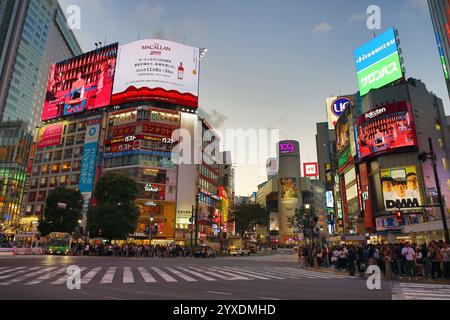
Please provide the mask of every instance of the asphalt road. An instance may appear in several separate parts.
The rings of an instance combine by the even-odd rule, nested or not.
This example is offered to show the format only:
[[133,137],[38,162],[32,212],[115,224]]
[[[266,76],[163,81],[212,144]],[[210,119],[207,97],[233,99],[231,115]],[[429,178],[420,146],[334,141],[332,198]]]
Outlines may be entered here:
[[[294,255],[289,252],[281,252],[277,254],[262,256],[206,258],[133,258],[111,257],[30,256],[0,257],[0,300],[14,299],[51,300],[66,299],[70,300],[87,299],[124,300],[312,300],[391,300],[393,291],[396,297],[401,297],[402,291],[391,281],[382,281],[381,290],[368,290],[365,280],[346,276],[300,269]],[[70,290],[67,285],[67,266],[78,266],[81,270],[81,288]],[[74,284],[75,280],[70,279],[69,283]]]

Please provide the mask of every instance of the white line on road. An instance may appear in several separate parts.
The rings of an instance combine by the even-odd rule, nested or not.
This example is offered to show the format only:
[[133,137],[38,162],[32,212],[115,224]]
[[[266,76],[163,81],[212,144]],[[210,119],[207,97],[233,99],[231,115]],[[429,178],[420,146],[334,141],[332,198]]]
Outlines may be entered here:
[[259,276],[257,277],[261,277],[261,276],[266,279],[272,278],[275,279],[285,280],[287,278],[279,277],[281,276],[272,275],[265,271],[257,270],[253,271],[248,268],[242,267],[238,268],[224,267],[232,270],[237,270],[242,272],[245,274],[247,274],[252,277],[256,277],[255,274]]
[[211,291],[207,291],[205,292],[214,294],[227,295],[232,295],[232,293],[221,292]]
[[34,285],[38,284],[55,276],[66,271],[68,269],[65,267],[58,270],[51,272],[36,279],[30,282],[25,284],[26,285]]
[[[58,285],[67,283],[67,280],[69,276],[68,274],[67,274],[62,277],[51,283],[53,285]],[[81,277],[81,272],[82,272],[88,268],[84,267],[81,267],[80,270],[80,275]]]
[[27,272],[37,270],[35,269],[40,269],[40,267],[33,267],[33,268],[22,270],[17,271],[6,275],[0,276],[0,279],[4,279],[13,277]]
[[139,271],[142,277],[146,283],[155,283],[156,281],[152,275],[144,268],[142,267],[138,267],[138,271]]
[[210,267],[213,269],[220,270],[224,270],[224,268],[227,272],[229,270],[235,273],[243,275],[247,275],[257,279],[265,280],[269,280],[271,278],[260,276],[261,275],[256,275],[253,273],[246,271],[239,270],[235,268],[225,267]]
[[189,282],[196,282],[197,280],[193,278],[188,276],[177,270],[172,268],[167,267],[165,268],[179,277]]
[[0,274],[2,274],[6,273],[11,272],[22,269],[25,269],[25,267],[16,267],[16,268],[4,270],[2,271],[0,271]]
[[[216,277],[226,280],[231,280],[229,281],[236,280],[252,280],[252,279],[238,275],[234,273],[224,271],[220,271],[218,270],[215,272],[211,272],[207,270],[209,269],[203,268],[197,268],[203,272]],[[225,276],[221,275],[223,274],[227,275]]]
[[132,271],[130,267],[124,267],[123,270],[123,283],[135,283]]
[[19,282],[24,280],[35,276],[48,271],[51,271],[57,268],[58,267],[49,267],[51,268],[47,268],[31,273],[27,274],[17,278],[11,280],[3,283],[0,284],[2,285],[9,285],[14,283]]
[[88,272],[81,280],[81,284],[88,284],[102,268],[103,267],[97,267]]
[[167,282],[178,282],[178,280],[177,280],[168,274],[164,271],[156,267],[151,267],[153,270]]
[[112,283],[114,278],[114,277],[117,267],[110,267],[108,269],[100,282],[101,284]]
[[195,271],[187,269],[188,268],[179,267],[177,268],[183,271],[188,272],[198,277],[207,281],[217,281],[216,279],[209,277]]

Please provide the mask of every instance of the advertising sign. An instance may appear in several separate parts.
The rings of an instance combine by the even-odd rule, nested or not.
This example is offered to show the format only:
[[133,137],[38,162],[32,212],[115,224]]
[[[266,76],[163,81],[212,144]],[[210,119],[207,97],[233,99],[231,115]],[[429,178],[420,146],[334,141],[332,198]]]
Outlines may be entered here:
[[79,185],[79,189],[81,193],[91,193],[93,188],[94,181],[96,168],[97,156],[98,143],[100,127],[100,123],[88,125],[86,129],[85,143],[83,149],[82,160],[80,172]]
[[304,174],[305,177],[315,177],[319,175],[318,170],[318,163],[316,162],[312,163],[305,163],[303,164]]
[[366,94],[371,90],[380,88],[403,77],[403,74],[398,47],[394,28],[390,28],[389,30],[356,50],[355,51],[355,60],[359,85],[361,97]]
[[334,200],[333,191],[326,191],[326,202],[327,208],[334,208]]
[[78,113],[107,106],[110,104],[114,78],[118,44],[113,44],[53,65],[52,65],[49,78],[43,110],[41,117],[41,121],[47,120]]
[[293,200],[298,199],[297,179],[295,178],[282,178],[281,180],[280,178],[281,186],[281,199],[284,200]]
[[401,229],[401,226],[417,224],[421,223],[421,219],[420,215],[417,215],[413,214],[411,215],[405,215],[403,218],[403,222],[401,223],[398,222],[396,217],[395,216],[391,216],[379,217],[375,219],[376,225],[376,229],[378,232],[381,231],[397,230]]
[[279,213],[277,212],[270,212],[270,231],[279,231]]
[[348,106],[352,104],[351,100],[345,97],[334,97],[330,98],[327,98],[326,101],[327,113],[329,129],[331,130],[335,129],[336,123],[339,118],[343,113]]
[[435,33],[437,43],[442,66],[445,78],[448,79],[449,79],[449,73],[446,60],[445,59],[444,51],[443,50],[441,40],[438,32]]
[[363,159],[367,157],[374,156],[390,152],[396,149],[407,147],[413,147],[417,146],[417,139],[412,115],[411,106],[408,102],[399,102],[377,108],[358,117],[358,152],[359,159]]
[[38,149],[43,148],[55,146],[57,146],[61,144],[62,134],[63,136],[64,123],[59,123],[57,124],[49,125],[39,129],[38,137],[37,142],[38,140],[37,147]]
[[412,166],[392,169],[385,169],[380,171],[383,191],[384,202],[386,211],[395,211],[399,209],[421,210],[422,201],[419,186],[416,168]]
[[112,100],[113,104],[153,100],[157,100],[197,108],[198,104],[199,60],[199,49],[182,44],[164,40],[149,39],[132,42],[119,47],[116,75],[114,83]]

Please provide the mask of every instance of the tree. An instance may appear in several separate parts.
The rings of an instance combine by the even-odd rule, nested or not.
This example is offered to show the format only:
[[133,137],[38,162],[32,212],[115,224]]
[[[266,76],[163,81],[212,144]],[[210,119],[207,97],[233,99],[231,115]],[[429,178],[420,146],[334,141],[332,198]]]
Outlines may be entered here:
[[78,224],[78,220],[82,217],[81,212],[83,205],[83,198],[80,191],[58,187],[49,194],[46,200],[44,214],[39,223],[38,229],[41,234],[45,236],[52,232],[62,232],[73,233]]
[[249,231],[255,225],[268,225],[269,219],[269,213],[259,204],[248,204],[244,203],[235,207],[235,216],[236,230],[239,234],[243,234],[245,231]]
[[126,239],[128,235],[136,230],[137,222],[139,214],[136,206],[134,202],[139,192],[138,185],[134,179],[122,173],[107,173],[100,178],[93,194],[96,200],[96,205],[90,208],[88,215],[88,223],[87,227],[92,236],[100,236],[110,240],[115,239]]
[[294,215],[288,218],[288,223],[289,227],[293,228],[299,233],[303,233],[305,239],[310,237],[314,231],[315,224],[317,223],[318,219],[317,217],[313,217],[311,211],[307,210],[304,206],[299,209],[296,209]]

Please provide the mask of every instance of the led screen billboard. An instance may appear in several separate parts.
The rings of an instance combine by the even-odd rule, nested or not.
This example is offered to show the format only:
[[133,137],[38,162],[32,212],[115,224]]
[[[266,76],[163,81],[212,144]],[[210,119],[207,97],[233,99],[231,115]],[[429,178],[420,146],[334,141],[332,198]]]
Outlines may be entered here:
[[395,211],[399,209],[420,209],[422,202],[416,168],[412,165],[407,167],[388,169],[384,169],[380,171],[383,193],[384,205],[386,211]]
[[374,109],[358,117],[357,123],[358,139],[358,153],[359,159],[363,159],[369,157],[387,153],[397,149],[408,147],[413,147],[417,146],[417,139],[412,114],[411,105],[407,102],[398,102]]
[[196,108],[198,107],[199,60],[199,49],[182,44],[164,40],[149,39],[136,41],[119,47],[116,74],[113,90],[112,103],[117,104],[142,101],[155,100]]
[[41,121],[53,119],[103,107],[110,105],[114,78],[117,52],[118,44],[113,44],[53,65],[52,65],[49,78],[43,110],[41,117]]
[[298,199],[298,195],[297,180],[296,178],[282,178],[284,179],[280,179],[281,185],[281,199],[284,200],[289,200]]
[[38,132],[37,145],[37,149],[49,147],[56,146],[60,145],[62,140],[64,125],[64,123],[57,123],[40,128]]
[[371,90],[380,88],[403,77],[401,61],[394,28],[387,29],[387,31],[366,44],[355,50],[354,54],[361,97],[366,94]]

